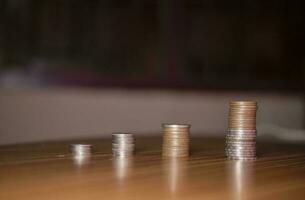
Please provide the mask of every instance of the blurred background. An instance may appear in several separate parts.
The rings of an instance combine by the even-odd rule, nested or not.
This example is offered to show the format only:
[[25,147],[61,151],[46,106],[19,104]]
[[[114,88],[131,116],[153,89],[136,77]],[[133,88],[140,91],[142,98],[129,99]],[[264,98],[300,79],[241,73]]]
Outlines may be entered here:
[[258,122],[259,134],[279,140],[305,142],[304,119],[305,54],[303,50],[305,43],[305,3],[301,0],[235,0],[231,1],[217,0],[51,0],[0,0],[0,144],[4,144],[78,138],[109,137],[112,132],[133,132],[137,135],[160,135],[160,123],[192,123],[192,134],[200,136],[224,136],[229,100],[257,100],[259,104]]

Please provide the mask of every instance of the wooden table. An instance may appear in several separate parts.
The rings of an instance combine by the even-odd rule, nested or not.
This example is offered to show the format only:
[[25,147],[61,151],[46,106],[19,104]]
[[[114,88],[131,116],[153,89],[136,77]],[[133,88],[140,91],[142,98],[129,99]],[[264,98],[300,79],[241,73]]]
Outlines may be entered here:
[[146,199],[232,199],[236,200],[243,199],[305,199],[305,149],[303,145],[289,145],[265,143],[259,143],[259,152],[260,158],[254,162],[228,161],[224,156],[224,139],[192,138],[192,155],[187,159],[162,159],[160,150],[161,144],[160,138],[141,138],[136,141],[137,153],[132,159],[114,159],[111,155],[111,139],[99,139],[87,141],[95,145],[95,154],[89,159],[74,159],[69,152],[69,144],[76,141],[6,146],[0,147],[0,200],[7,200],[86,200],[119,199],[141,200]]

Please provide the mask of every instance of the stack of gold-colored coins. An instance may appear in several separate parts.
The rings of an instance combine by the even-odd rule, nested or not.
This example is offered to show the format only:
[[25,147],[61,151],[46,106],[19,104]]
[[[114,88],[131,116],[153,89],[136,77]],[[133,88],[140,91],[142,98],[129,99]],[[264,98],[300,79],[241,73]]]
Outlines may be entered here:
[[228,128],[226,136],[226,153],[227,157],[231,159],[244,160],[252,160],[256,159],[256,138],[257,134],[256,127],[256,120],[257,102],[253,101],[230,101],[230,106],[228,122]]
[[163,134],[163,138],[162,155],[166,157],[185,157],[189,156],[189,150],[190,138],[189,140],[190,132],[190,125],[186,124],[163,124],[162,126]]

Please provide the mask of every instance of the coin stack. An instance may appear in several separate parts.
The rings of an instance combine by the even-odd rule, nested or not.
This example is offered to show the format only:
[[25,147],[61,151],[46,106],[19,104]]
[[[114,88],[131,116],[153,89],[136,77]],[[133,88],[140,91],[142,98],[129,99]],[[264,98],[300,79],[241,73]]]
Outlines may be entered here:
[[128,157],[133,155],[134,153],[134,146],[135,148],[134,141],[134,137],[132,133],[115,133],[113,134],[112,135],[112,148],[113,156],[118,157]]
[[226,154],[229,159],[242,160],[252,160],[256,159],[256,137],[257,133],[256,128],[256,120],[257,102],[253,101],[230,101],[230,106],[228,122],[228,128],[226,136]]
[[187,124],[164,124],[162,125],[163,135],[163,143],[162,150],[163,148],[162,155],[165,157],[185,157],[189,156],[189,148],[190,138],[189,140],[190,132],[190,128],[191,126]]
[[90,144],[71,144],[70,149],[71,147],[71,151],[73,155],[73,156],[78,157],[82,157],[91,156],[92,150],[92,145]]

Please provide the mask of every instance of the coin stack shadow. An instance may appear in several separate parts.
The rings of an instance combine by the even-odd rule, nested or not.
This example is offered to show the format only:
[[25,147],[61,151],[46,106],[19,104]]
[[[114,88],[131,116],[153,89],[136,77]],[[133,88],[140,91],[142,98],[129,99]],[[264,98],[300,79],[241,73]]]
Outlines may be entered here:
[[257,102],[253,101],[230,101],[230,107],[228,121],[228,128],[226,136],[226,146],[225,151],[226,155],[229,159],[240,160],[256,160],[256,138],[257,134],[256,125],[256,120]]
[[190,133],[190,128],[191,126],[187,124],[162,124],[163,138],[162,155],[165,157],[185,157],[189,156]]
[[116,133],[112,134],[112,148],[113,156],[116,157],[128,157],[133,155],[134,153],[135,146],[134,141],[134,137],[132,133]]

